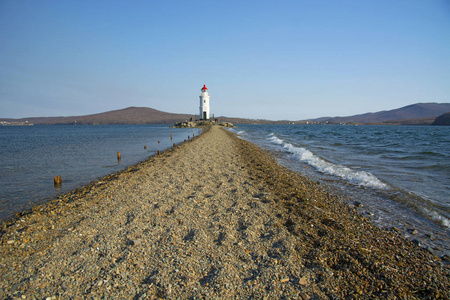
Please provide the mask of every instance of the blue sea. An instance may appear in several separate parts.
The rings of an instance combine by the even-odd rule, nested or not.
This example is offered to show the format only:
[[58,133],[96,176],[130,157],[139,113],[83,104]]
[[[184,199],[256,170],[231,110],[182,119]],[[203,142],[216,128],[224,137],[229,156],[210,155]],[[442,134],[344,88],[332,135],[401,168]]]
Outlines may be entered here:
[[394,228],[407,238],[439,255],[450,254],[450,127],[432,126],[360,126],[338,125],[241,125],[230,130],[236,133],[243,139],[250,141],[272,152],[279,163],[318,182],[344,198],[350,204],[360,203],[358,211],[369,218],[381,228]]
[[[36,126],[0,126],[0,220],[11,218],[15,213],[29,209],[37,204],[41,204],[56,196],[82,186],[101,177],[118,171],[144,160],[160,151],[170,148],[175,143],[179,143],[199,133],[199,129],[170,128],[166,126],[154,125],[109,125],[93,126],[86,125],[80,126],[66,125]],[[62,176],[62,186],[54,187],[53,177],[58,175]],[[117,151],[121,152],[121,160],[117,160]],[[169,139],[172,133],[173,140]]]

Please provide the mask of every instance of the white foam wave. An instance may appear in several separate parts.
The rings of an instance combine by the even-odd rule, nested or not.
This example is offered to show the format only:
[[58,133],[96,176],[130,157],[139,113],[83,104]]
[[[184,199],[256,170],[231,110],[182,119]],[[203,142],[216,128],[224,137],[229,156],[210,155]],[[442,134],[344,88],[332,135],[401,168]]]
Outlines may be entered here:
[[348,167],[331,163],[324,160],[305,148],[301,147],[297,147],[280,139],[272,133],[268,139],[273,143],[281,146],[296,159],[297,159],[310,165],[320,172],[331,175],[340,177],[341,178],[356,185],[369,187],[377,189],[387,189],[387,185],[382,182],[375,176],[369,172],[361,171],[355,171]]
[[431,211],[425,208],[424,209],[423,209],[428,216],[429,216],[435,221],[441,224],[447,230],[449,230],[450,228],[450,220],[434,211]]
[[285,144],[283,143],[285,142],[277,137],[272,133],[271,135],[270,133],[270,137],[269,139],[272,143],[281,145]]
[[240,130],[240,131],[233,128],[228,128],[229,131],[234,133],[238,135],[242,135],[245,131],[244,130]]

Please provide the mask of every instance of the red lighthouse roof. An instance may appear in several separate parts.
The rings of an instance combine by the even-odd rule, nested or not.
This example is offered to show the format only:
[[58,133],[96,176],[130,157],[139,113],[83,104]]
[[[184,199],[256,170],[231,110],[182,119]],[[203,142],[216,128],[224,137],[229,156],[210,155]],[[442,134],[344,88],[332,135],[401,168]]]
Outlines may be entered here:
[[202,89],[203,90],[207,90],[205,83]]

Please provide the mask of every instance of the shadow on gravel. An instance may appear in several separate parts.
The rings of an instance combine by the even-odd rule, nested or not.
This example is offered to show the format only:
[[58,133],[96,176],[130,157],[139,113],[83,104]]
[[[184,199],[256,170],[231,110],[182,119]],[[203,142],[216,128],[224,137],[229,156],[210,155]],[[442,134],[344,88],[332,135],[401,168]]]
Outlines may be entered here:
[[220,270],[216,269],[213,265],[209,271],[207,275],[200,279],[200,283],[202,286],[207,285],[214,281],[215,277],[218,275],[219,271]]
[[185,242],[192,241],[194,239],[195,235],[195,230],[191,229],[189,232],[183,239]]
[[226,234],[224,232],[220,232],[218,237],[216,241],[215,240],[216,244],[216,245],[220,246],[223,245],[223,240],[225,240]]

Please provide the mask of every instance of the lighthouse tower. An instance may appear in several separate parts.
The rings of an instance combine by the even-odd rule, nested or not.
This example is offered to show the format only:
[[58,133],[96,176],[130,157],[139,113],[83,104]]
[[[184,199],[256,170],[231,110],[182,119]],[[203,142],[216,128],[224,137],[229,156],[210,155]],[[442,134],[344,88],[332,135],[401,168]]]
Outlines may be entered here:
[[200,120],[209,120],[210,116],[210,111],[209,100],[210,96],[208,92],[208,90],[205,85],[204,85],[202,89],[201,90],[202,92],[200,96],[200,105],[199,109],[200,115]]

